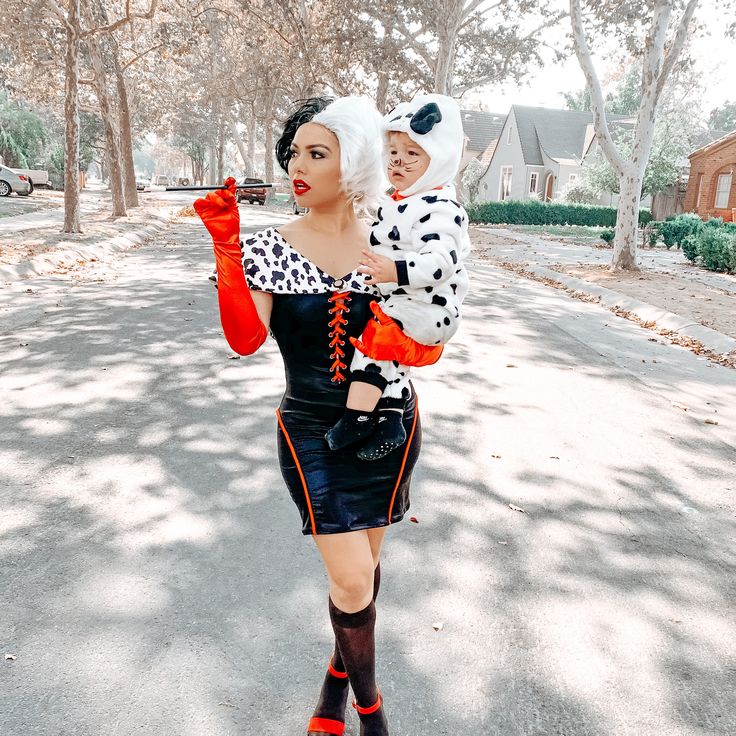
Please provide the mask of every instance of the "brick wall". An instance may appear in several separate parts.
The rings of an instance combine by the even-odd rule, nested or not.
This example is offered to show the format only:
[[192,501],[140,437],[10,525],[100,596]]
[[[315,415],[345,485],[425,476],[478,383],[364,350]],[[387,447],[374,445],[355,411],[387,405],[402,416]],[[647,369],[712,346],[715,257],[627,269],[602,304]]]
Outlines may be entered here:
[[[736,207],[736,131],[721,144],[713,148],[694,155],[690,159],[691,163],[689,179],[684,208],[686,212],[695,212],[705,219],[712,217],[722,217],[726,221],[733,220],[732,209]],[[715,208],[716,188],[719,174],[732,173],[732,179],[727,208]],[[702,181],[699,206],[697,206],[697,197],[698,183],[702,175]]]

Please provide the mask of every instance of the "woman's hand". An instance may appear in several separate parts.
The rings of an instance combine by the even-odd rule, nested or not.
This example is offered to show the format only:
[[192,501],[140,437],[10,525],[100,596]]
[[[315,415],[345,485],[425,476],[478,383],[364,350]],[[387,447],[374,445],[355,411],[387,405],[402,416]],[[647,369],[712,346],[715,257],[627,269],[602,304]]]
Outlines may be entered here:
[[211,191],[203,198],[195,200],[193,207],[204,223],[214,242],[219,243],[238,243],[240,239],[240,223],[239,212],[235,195],[235,180],[232,176],[223,182],[229,189]]
[[380,283],[391,283],[399,281],[396,266],[394,261],[388,257],[377,254],[369,250],[362,250],[363,256],[359,262],[358,272],[366,275],[366,282],[373,285]]

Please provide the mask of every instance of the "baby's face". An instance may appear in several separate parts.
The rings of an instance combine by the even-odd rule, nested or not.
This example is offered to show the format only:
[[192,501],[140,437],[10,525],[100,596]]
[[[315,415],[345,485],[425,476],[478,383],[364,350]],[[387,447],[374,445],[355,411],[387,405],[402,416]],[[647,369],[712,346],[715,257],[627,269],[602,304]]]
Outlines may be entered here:
[[417,181],[426,171],[430,162],[430,156],[404,132],[389,132],[389,152],[388,175],[390,182],[396,190],[401,191],[407,189]]

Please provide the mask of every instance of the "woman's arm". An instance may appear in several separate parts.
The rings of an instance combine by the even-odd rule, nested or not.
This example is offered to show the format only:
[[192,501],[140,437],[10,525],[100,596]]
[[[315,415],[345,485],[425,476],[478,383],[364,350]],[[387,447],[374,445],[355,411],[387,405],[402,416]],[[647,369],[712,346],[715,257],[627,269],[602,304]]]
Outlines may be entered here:
[[268,330],[270,326],[270,320],[273,303],[273,296],[271,293],[263,292],[258,292],[252,291],[251,293],[259,317],[266,330]]
[[[226,339],[231,348],[240,355],[251,355],[263,344],[267,335],[267,326],[270,321],[271,299],[265,296],[258,298],[260,310],[256,305],[245,278],[242,254],[239,242],[239,213],[234,192],[234,179],[230,178],[225,182],[231,189],[208,192],[207,197],[194,201],[194,208],[212,236],[218,276],[218,299],[221,322]],[[266,317],[266,323],[262,320],[262,315]]]

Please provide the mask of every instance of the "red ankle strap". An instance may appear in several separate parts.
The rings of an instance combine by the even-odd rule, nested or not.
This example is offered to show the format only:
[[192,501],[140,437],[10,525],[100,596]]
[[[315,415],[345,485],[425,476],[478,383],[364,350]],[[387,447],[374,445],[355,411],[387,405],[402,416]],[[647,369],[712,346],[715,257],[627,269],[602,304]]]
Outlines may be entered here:
[[345,723],[336,720],[313,717],[309,722],[307,729],[307,734],[328,734],[332,736],[343,736],[345,729]]
[[377,700],[373,705],[367,708],[363,708],[357,705],[357,703],[353,702],[353,706],[360,715],[368,715],[378,710],[382,705],[382,696],[379,690]]
[[341,672],[335,669],[333,665],[331,659],[328,663],[328,672],[334,677],[342,679],[348,678],[348,672]]

